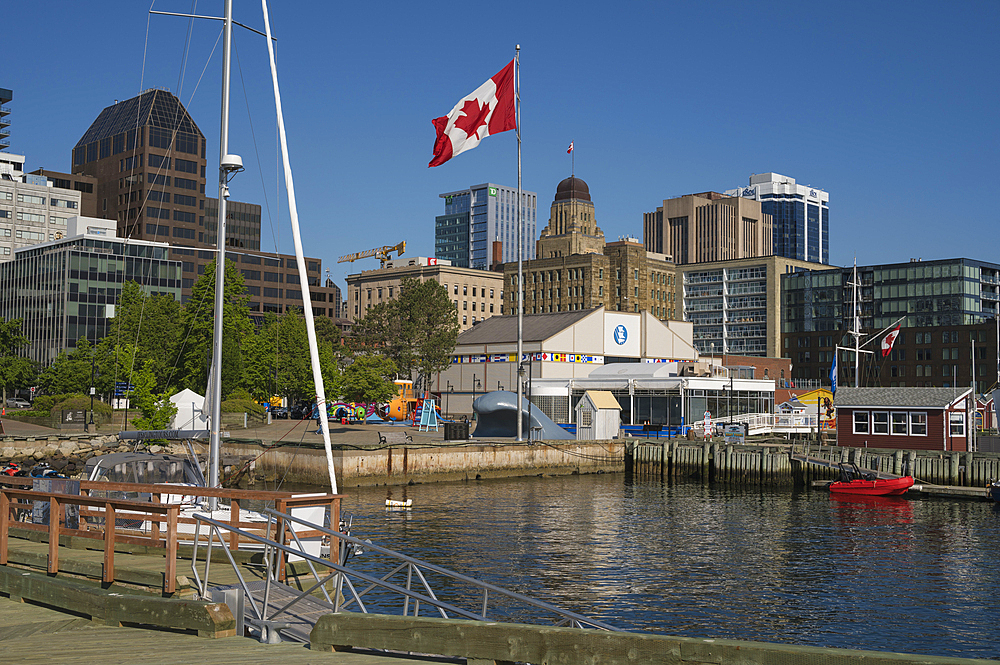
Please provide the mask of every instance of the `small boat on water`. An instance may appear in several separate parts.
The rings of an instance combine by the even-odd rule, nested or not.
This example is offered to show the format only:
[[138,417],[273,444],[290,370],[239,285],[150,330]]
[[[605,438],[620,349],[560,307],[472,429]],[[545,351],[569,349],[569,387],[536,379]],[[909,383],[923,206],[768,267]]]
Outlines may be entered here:
[[841,472],[840,478],[829,486],[830,493],[870,496],[894,496],[904,494],[914,483],[913,477],[909,475],[895,478],[879,478],[875,473],[868,471],[863,471],[853,464],[849,466],[841,462],[840,466]]
[[990,498],[996,503],[1000,503],[1000,480],[994,480],[987,485],[987,491]]

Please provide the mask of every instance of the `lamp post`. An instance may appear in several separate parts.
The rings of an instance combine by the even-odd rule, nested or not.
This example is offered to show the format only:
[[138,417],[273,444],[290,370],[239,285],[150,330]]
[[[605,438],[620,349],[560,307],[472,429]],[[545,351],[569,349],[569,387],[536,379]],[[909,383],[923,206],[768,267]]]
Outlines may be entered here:
[[502,386],[500,381],[498,379],[498,386],[497,390],[500,391],[504,390],[503,389],[503,386]]
[[[447,381],[446,389],[447,391],[446,395],[454,392],[454,388],[450,382],[451,381]],[[449,398],[445,405],[445,413],[447,416],[449,412],[450,398]]]
[[90,417],[89,423],[85,420],[85,432],[90,432],[90,426],[95,424],[94,419],[94,398],[96,390],[95,387],[97,373],[96,366],[96,360],[92,350],[92,369],[90,391],[91,402]]
[[[473,381],[472,385],[473,389],[473,395],[472,402],[474,406],[476,398],[477,389],[482,385],[476,374],[474,372],[473,377]],[[476,421],[476,413],[473,406],[472,411],[472,419]]]

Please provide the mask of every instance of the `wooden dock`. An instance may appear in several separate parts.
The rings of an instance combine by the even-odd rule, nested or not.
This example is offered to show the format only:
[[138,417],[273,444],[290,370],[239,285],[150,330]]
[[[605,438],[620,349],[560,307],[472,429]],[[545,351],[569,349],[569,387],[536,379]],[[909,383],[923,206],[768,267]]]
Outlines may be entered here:
[[317,652],[298,642],[268,645],[249,638],[204,639],[194,635],[146,629],[102,626],[89,620],[27,603],[23,603],[0,597],[0,650],[3,662],[20,664],[105,665],[149,665],[188,665],[192,663],[210,663],[214,665],[299,665],[329,663],[333,665],[414,665],[418,663],[448,662],[455,663],[454,659],[434,659],[352,652]]

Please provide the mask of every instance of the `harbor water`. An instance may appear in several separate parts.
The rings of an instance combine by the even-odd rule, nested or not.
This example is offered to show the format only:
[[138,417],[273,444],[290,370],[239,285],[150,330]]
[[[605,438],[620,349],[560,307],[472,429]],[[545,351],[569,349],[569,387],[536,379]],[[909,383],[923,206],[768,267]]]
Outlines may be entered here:
[[[984,658],[1000,658],[1000,626],[995,613],[1000,591],[1000,566],[996,566],[1000,516],[989,502],[887,498],[840,500],[821,490],[743,489],[655,479],[628,479],[622,473],[344,489],[343,512],[353,515],[355,536],[630,630],[688,636]],[[385,498],[414,501],[410,510],[386,510]],[[518,621],[502,609],[490,618]]]

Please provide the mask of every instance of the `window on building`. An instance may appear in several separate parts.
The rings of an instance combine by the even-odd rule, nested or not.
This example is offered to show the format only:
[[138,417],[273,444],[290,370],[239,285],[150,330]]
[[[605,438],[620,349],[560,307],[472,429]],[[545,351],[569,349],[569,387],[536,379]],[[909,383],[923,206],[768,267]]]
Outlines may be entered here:
[[869,423],[869,411],[853,411],[853,434],[870,434]]
[[927,436],[927,416],[925,412],[909,412],[910,422],[910,436]]
[[896,435],[907,435],[907,426],[908,420],[906,412],[891,412],[891,434]]
[[889,412],[877,411],[872,413],[872,433],[876,435],[885,435],[889,434]]
[[965,437],[965,430],[966,414],[963,412],[949,412],[949,434],[953,437]]

